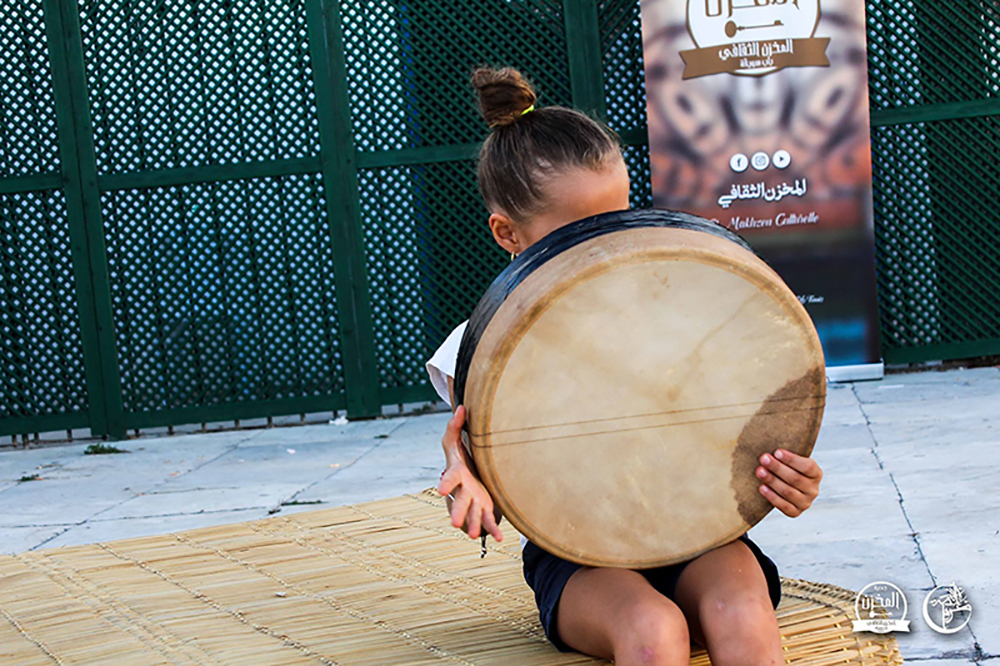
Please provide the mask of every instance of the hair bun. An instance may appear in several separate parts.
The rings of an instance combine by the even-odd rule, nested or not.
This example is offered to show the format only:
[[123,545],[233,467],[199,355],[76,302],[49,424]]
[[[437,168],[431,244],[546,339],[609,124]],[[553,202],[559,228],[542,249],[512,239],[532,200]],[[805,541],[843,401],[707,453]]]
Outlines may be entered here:
[[509,67],[498,69],[483,67],[477,69],[472,73],[471,82],[478,94],[479,109],[487,124],[491,128],[509,125],[519,119],[538,99],[533,87],[518,70]]

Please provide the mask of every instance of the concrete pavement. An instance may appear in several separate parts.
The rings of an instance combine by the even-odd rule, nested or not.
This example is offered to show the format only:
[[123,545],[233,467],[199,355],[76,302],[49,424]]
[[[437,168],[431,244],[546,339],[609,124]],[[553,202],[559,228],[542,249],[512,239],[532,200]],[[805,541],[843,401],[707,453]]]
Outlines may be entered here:
[[[982,368],[892,375],[879,382],[830,385],[822,432],[813,455],[825,471],[819,499],[807,513],[794,520],[774,511],[749,533],[787,576],[831,583],[856,590],[876,581],[890,581],[902,589],[908,601],[911,632],[896,634],[906,661],[936,666],[1000,662],[1000,425],[1000,368]],[[435,485],[443,460],[439,442],[448,414],[434,413],[360,422],[140,438],[117,444],[131,453],[118,455],[83,455],[88,442],[0,452],[0,552],[8,553],[143,536],[383,498]],[[974,610],[968,627],[951,636],[932,632],[921,615],[924,598],[934,586],[955,582],[965,589]]]

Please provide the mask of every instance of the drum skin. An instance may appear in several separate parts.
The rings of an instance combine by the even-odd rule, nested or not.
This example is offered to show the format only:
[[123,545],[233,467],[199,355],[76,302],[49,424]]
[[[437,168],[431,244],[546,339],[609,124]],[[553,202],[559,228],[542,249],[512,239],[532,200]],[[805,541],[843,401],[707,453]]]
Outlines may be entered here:
[[[761,454],[780,447],[809,456],[820,428],[826,392],[823,353],[810,317],[780,277],[752,252],[716,234],[669,226],[628,226],[600,235],[581,234],[582,240],[551,253],[512,288],[484,322],[471,320],[460,358],[461,392],[456,392],[467,409],[467,439],[482,481],[507,519],[532,542],[559,557],[590,566],[648,568],[684,561],[739,537],[774,508],[761,494],[755,472]],[[627,220],[632,212],[606,215],[607,221]]]

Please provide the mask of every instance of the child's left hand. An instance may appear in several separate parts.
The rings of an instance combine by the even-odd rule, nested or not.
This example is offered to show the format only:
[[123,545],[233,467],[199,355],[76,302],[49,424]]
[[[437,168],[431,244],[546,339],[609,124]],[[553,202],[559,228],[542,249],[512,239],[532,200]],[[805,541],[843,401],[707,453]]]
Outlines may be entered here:
[[761,465],[756,470],[757,478],[764,483],[758,489],[774,506],[790,517],[797,517],[810,506],[818,495],[819,487],[823,474],[821,469],[815,460],[778,448],[773,454],[765,453],[760,456]]

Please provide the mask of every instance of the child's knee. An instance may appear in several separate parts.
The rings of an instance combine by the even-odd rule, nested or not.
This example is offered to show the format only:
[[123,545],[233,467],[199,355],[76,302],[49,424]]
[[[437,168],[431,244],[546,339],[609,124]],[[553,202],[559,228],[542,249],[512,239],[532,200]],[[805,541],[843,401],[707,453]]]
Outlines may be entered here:
[[661,601],[655,600],[638,602],[622,616],[619,634],[614,642],[615,664],[672,665],[688,665],[690,656],[690,637],[687,622],[681,610],[672,602],[665,598]]
[[717,594],[707,595],[702,604],[701,618],[703,622],[708,621],[719,624],[729,629],[776,624],[776,618],[772,602],[766,590],[746,589]]
[[708,605],[702,612],[702,629],[710,637],[709,644],[713,663],[722,666],[733,664],[777,664],[782,662],[774,660],[781,650],[781,637],[775,613],[769,597],[747,592],[726,597],[706,600]]

